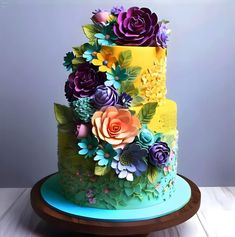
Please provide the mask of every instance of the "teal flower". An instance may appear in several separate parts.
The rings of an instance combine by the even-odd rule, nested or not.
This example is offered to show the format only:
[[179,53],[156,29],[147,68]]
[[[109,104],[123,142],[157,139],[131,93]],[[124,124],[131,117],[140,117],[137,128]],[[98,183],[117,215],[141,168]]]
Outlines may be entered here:
[[98,165],[101,166],[106,166],[110,164],[111,164],[111,163],[113,159],[117,154],[117,152],[113,149],[112,145],[107,143],[107,144],[104,145],[103,149],[98,149],[96,152],[96,156],[94,158],[95,161],[98,161]]
[[98,145],[98,140],[93,136],[89,136],[89,137],[82,139],[81,140],[78,144],[78,146],[80,149],[78,153],[81,155],[85,155],[85,158],[91,157],[95,155]]
[[121,82],[128,79],[128,75],[126,69],[122,69],[119,64],[115,69],[112,68],[111,72],[107,72],[106,74],[107,76],[107,80],[104,84],[107,86],[113,86],[117,89],[119,89],[121,86]]
[[78,119],[87,123],[90,121],[92,116],[96,110],[91,103],[92,99],[88,97],[83,97],[85,98],[80,98],[72,103],[74,108],[75,114],[75,115]]
[[113,24],[110,24],[106,26],[103,26],[100,33],[96,33],[95,36],[98,40],[98,44],[103,45],[101,46],[105,45],[110,46],[117,45],[114,42],[117,38],[113,31]]
[[141,147],[145,148],[149,148],[148,147],[153,145],[154,144],[156,139],[154,135],[147,127],[143,126],[138,135],[137,139],[137,143],[141,145]]
[[73,67],[72,62],[72,61],[75,57],[73,53],[74,52],[68,52],[64,58],[64,63],[63,64],[66,68],[68,72],[71,68],[72,70],[72,65]]
[[93,45],[88,45],[86,48],[85,52],[83,54],[83,58],[85,58],[87,62],[89,62],[93,59],[96,58],[97,53],[100,52],[101,48],[102,47],[98,44],[96,43]]

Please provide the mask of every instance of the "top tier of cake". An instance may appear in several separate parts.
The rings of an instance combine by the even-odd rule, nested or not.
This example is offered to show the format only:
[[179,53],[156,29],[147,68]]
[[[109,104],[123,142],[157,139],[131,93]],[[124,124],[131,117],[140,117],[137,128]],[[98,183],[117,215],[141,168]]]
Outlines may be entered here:
[[166,94],[166,49],[158,47],[145,47],[123,46],[103,46],[101,49],[112,54],[115,58],[119,58],[121,53],[129,51],[131,53],[132,59],[129,66],[133,67],[140,67],[141,71],[137,77],[133,82],[135,87],[139,89],[139,95],[144,99],[143,103],[154,102],[158,102],[159,105],[163,104],[165,100]]

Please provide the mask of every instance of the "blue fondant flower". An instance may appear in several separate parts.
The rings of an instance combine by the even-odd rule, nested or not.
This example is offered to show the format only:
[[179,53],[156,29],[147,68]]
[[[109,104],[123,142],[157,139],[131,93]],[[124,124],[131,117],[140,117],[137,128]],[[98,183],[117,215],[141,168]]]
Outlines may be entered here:
[[107,81],[105,81],[105,85],[108,86],[113,86],[117,89],[119,89],[121,85],[121,82],[128,79],[128,75],[126,69],[122,69],[119,64],[115,69],[112,68],[111,72],[108,72],[106,73],[107,77]]
[[98,149],[96,152],[96,156],[94,158],[95,161],[98,161],[98,165],[101,166],[106,166],[111,163],[113,159],[117,154],[117,152],[113,149],[112,145],[107,143],[108,144],[106,144],[101,148],[103,149]]
[[167,48],[167,43],[169,39],[169,35],[171,31],[168,27],[167,24],[169,22],[165,21],[162,21],[158,23],[159,27],[159,29],[156,36],[157,42],[157,46],[164,48]]
[[120,12],[124,11],[125,10],[123,6],[114,6],[113,8],[112,6],[111,12],[114,16],[118,16]]
[[134,173],[136,176],[140,176],[143,172],[147,170],[147,165],[145,159],[147,157],[148,153],[146,149],[141,148],[138,144],[134,143],[133,143],[128,146],[127,146],[122,150],[123,149],[118,149],[116,150],[117,154],[111,164],[111,167],[115,170],[118,175],[118,178],[122,179],[125,178],[129,181],[133,181],[134,177]]
[[78,153],[85,156],[85,158],[91,157],[95,155],[98,145],[98,140],[93,136],[89,136],[89,137],[82,139],[81,140],[78,144],[78,145],[80,149]]
[[83,54],[83,58],[85,58],[87,62],[89,62],[93,59],[96,58],[97,53],[100,52],[101,48],[101,46],[99,44],[95,43],[96,44],[92,45],[87,46],[87,47],[84,53]]
[[104,26],[103,26],[101,31],[100,33],[96,33],[95,36],[98,40],[98,44],[102,45],[103,47],[103,45],[112,46],[117,44],[114,43],[117,38],[113,31],[113,26],[111,23],[110,25]]

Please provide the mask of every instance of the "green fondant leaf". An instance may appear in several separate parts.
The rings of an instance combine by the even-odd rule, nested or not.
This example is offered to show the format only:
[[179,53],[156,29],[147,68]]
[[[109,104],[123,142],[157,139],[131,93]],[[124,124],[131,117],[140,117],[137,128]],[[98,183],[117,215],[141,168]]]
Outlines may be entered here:
[[75,197],[77,201],[78,200],[80,202],[84,202],[86,197],[86,192],[84,191],[79,192],[78,195],[77,193]]
[[147,176],[150,183],[154,183],[156,180],[158,173],[157,168],[152,166],[149,166],[147,172]]
[[131,188],[125,188],[124,190],[126,195],[129,196],[131,196],[134,192],[135,191]]
[[133,82],[126,80],[128,81],[123,81],[121,85],[121,90],[122,94],[124,92],[128,94],[132,97],[136,97],[137,96],[139,92],[137,88],[136,89],[133,83]]
[[96,32],[97,34],[97,29],[95,25],[93,24],[89,24],[85,25],[82,27],[84,32],[86,36],[89,40],[89,41],[91,44],[95,43],[96,38],[95,37]]
[[131,182],[125,181],[124,184],[125,189],[126,188],[130,188],[131,186]]
[[119,56],[119,60],[118,60],[120,65],[122,68],[126,68],[130,66],[132,59],[132,55],[131,50],[128,50],[121,52]]
[[95,175],[100,176],[102,176],[108,173],[111,169],[110,167],[106,166],[95,166]]
[[71,108],[63,105],[57,104],[55,102],[54,107],[54,111],[56,119],[59,125],[63,125],[68,124],[73,122],[73,112]]
[[73,59],[72,62],[73,65],[77,65],[85,62],[84,58],[80,57],[77,57]]
[[135,66],[133,67],[131,67],[127,68],[128,79],[131,80],[135,80],[137,78],[141,71],[141,67]]
[[135,96],[132,101],[131,104],[132,106],[136,106],[141,105],[144,100],[141,96]]
[[136,111],[132,110],[129,109],[129,112],[133,115],[135,115]]
[[146,124],[148,124],[150,122],[154,115],[156,110],[157,104],[158,106],[157,102],[152,102],[145,104],[141,109],[138,114],[138,117],[141,123]]
[[161,133],[157,133],[156,135],[155,133],[155,142],[159,142],[161,140],[162,134]]
[[141,186],[139,184],[135,186],[134,191],[136,193],[141,193]]
[[118,204],[116,200],[114,199],[109,199],[109,204],[116,208],[117,208],[117,204]]

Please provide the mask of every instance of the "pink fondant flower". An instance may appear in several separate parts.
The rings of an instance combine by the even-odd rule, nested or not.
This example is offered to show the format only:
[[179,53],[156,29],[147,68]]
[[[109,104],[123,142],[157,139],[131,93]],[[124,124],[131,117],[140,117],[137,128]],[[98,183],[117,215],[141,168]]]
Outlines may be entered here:
[[82,124],[77,124],[76,129],[76,133],[75,133],[78,139],[85,138],[89,135],[90,131],[90,129],[88,125]]
[[99,139],[103,140],[107,142],[113,146],[113,148],[124,148],[126,144],[128,144],[134,141],[135,137],[138,133],[139,129],[141,126],[139,120],[136,116],[131,115],[130,110],[122,108],[117,108],[113,106],[108,107],[104,108],[100,111],[95,112],[92,118],[92,126],[93,124],[92,130],[93,134]]
[[91,19],[95,22],[98,23],[104,24],[104,26],[107,22],[111,14],[110,12],[106,11],[99,11],[97,12],[93,15]]

